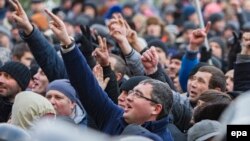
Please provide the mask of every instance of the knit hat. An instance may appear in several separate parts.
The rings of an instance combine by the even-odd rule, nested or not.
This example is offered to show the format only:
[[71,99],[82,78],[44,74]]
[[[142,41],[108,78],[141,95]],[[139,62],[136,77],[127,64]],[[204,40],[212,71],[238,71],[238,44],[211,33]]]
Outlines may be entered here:
[[189,17],[196,12],[195,7],[191,5],[188,5],[184,7],[182,11],[183,12],[184,20],[188,20]]
[[233,31],[238,31],[239,29],[239,25],[235,22],[232,21],[230,22],[231,21],[227,22],[225,29],[225,30],[229,29]]
[[22,91],[24,91],[27,87],[29,83],[31,76],[29,69],[24,65],[22,63],[16,62],[7,62],[7,63],[3,65],[0,69],[0,72],[5,72],[9,74],[12,78],[16,80],[20,87],[21,87]]
[[115,42],[111,36],[109,34],[109,30],[106,26],[99,24],[94,24],[92,25],[91,25],[90,29],[96,30],[99,36],[100,34],[101,37],[105,37],[107,42],[107,44],[112,45],[110,46],[115,46]]
[[188,141],[203,141],[220,134],[220,131],[222,127],[221,123],[217,122],[219,121],[209,120],[203,120],[197,123],[192,127],[188,130]]
[[47,93],[50,90],[55,90],[60,92],[69,98],[72,102],[76,102],[77,100],[76,92],[72,85],[70,84],[69,80],[65,79],[59,79],[61,80],[56,80],[51,82],[48,86],[47,89]]
[[93,9],[95,13],[95,18],[97,16],[98,12],[97,5],[94,3],[89,1],[89,2],[84,3],[84,9],[87,7],[91,7]]
[[223,40],[222,38],[218,37],[213,37],[209,39],[209,42],[215,42],[222,48],[223,52],[226,47],[226,44]]
[[159,39],[152,39],[154,40],[150,40],[148,43],[148,47],[150,48],[152,46],[162,49],[165,53],[167,56],[168,54],[168,49],[166,45],[167,44],[165,44]]
[[222,58],[224,58],[224,54],[226,49],[226,44],[224,40],[222,38],[218,37],[213,37],[209,39],[209,43],[214,42],[218,44],[221,49],[222,53]]
[[186,21],[185,23],[184,21],[183,28],[183,32],[186,32],[188,30],[192,30],[197,29],[197,27],[194,23],[190,21]]
[[180,60],[181,61],[184,54],[183,52],[178,52],[180,53],[177,53],[171,56],[171,60],[174,59]]
[[113,14],[116,13],[122,13],[122,9],[119,5],[115,5],[112,7],[105,13],[104,18],[107,19],[111,19]]
[[212,14],[209,18],[209,22],[210,20],[212,25],[215,23],[224,19],[224,14],[222,13],[216,13]]
[[121,85],[120,90],[120,91],[124,91],[123,90],[128,92],[129,91],[131,90],[136,86],[142,81],[147,79],[151,79],[149,77],[145,76],[136,76],[132,77]]

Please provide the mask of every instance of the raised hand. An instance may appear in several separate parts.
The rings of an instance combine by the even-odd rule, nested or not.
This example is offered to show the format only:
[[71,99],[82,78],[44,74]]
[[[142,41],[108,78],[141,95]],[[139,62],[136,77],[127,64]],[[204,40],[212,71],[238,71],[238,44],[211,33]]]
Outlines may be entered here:
[[124,25],[126,29],[127,36],[126,36],[128,41],[129,41],[130,44],[135,44],[137,42],[138,38],[136,31],[135,31],[132,29],[131,28],[125,19],[123,19]]
[[80,25],[80,27],[82,34],[80,37],[80,43],[82,44],[80,50],[81,48],[82,52],[87,53],[85,54],[89,54],[91,55],[94,50],[94,48],[92,38],[93,38],[91,34],[90,28],[87,26]]
[[116,41],[116,42],[120,43],[124,41],[124,40],[128,40],[126,38],[127,34],[125,25],[124,20],[121,16],[122,15],[116,14],[115,14],[108,24],[108,29],[109,27],[110,34]]
[[151,47],[151,48],[144,52],[141,57],[141,60],[144,67],[145,73],[148,75],[155,73],[157,71],[157,67],[159,60],[158,54],[157,53],[155,47]]
[[108,77],[104,79],[103,70],[101,66],[99,65],[101,64],[97,64],[93,69],[93,73],[99,84],[104,91],[105,89],[106,88],[108,83],[110,79],[109,77]]
[[53,21],[50,21],[49,26],[50,28],[58,39],[60,40],[61,44],[66,45],[70,45],[72,42],[68,34],[65,26],[62,20],[51,12],[46,9],[45,10],[45,11],[51,19]]
[[12,16],[17,25],[19,29],[24,30],[25,34],[28,35],[33,31],[33,27],[28,18],[27,15],[24,10],[22,6],[18,0],[9,0],[10,4],[14,7],[15,11],[12,14]]
[[100,38],[102,37],[98,36],[99,47],[95,49],[95,50],[92,55],[96,58],[97,62],[103,67],[108,66],[109,64],[109,55],[107,47],[106,39],[104,38]]
[[199,46],[200,46],[204,43],[206,36],[207,38],[207,34],[209,31],[211,26],[211,22],[208,22],[205,28],[203,29],[197,29],[193,31],[190,37],[190,49],[195,51],[199,50]]

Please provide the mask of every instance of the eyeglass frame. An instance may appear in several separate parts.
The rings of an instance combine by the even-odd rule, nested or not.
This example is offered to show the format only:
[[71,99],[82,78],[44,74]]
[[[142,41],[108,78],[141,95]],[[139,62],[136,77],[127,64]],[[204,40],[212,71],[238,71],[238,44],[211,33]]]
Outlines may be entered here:
[[128,93],[128,95],[136,96],[138,98],[142,98],[148,101],[152,102],[156,104],[160,103],[152,99],[148,98],[144,96],[143,97],[143,93],[137,90],[129,90]]

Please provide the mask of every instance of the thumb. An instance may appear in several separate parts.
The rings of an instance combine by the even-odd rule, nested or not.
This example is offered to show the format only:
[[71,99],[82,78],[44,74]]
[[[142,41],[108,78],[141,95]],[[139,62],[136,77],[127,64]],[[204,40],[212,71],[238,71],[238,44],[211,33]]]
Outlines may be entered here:
[[104,83],[107,85],[110,80],[110,78],[108,76],[106,79],[105,77]]
[[153,45],[151,48],[152,55],[156,58],[158,57],[158,55],[156,51],[156,49]]
[[58,29],[52,24],[49,24],[49,28],[53,31],[54,34],[57,34],[58,33]]
[[95,52],[96,56],[99,57],[103,57],[103,54],[102,53],[98,48]]

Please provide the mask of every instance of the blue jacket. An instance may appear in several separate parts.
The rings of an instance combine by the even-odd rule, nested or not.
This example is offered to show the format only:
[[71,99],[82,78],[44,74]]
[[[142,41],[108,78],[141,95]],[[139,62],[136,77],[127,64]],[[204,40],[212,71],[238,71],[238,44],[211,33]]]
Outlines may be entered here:
[[[64,79],[68,78],[67,75],[66,70],[64,66],[63,60],[59,57],[55,49],[54,48],[48,41],[40,31],[35,27],[34,27],[33,31],[27,36],[24,35],[24,33],[20,33],[21,36],[28,45],[37,62],[47,77],[49,81],[50,82],[51,82],[58,79]],[[76,117],[73,119],[78,122],[76,124],[81,126],[85,126],[87,121],[86,117],[86,113],[84,109],[81,105],[81,103],[78,103],[82,111],[79,110],[78,113],[80,113],[80,115],[76,114]]]
[[[87,64],[86,60],[78,48],[75,47],[73,50],[67,53],[62,53],[62,55],[68,75],[72,85],[78,91],[80,99],[87,112],[94,120],[100,130],[111,135],[117,135],[121,134],[124,129],[128,124],[124,121],[123,114],[124,111],[115,104],[112,101],[105,92],[101,88],[93,75],[91,70]],[[167,117],[160,120],[147,122],[141,125],[150,131],[157,134],[165,140],[169,141],[173,140],[170,132],[167,127],[169,121],[168,117]]]
[[184,93],[185,92],[187,91],[187,85],[188,77],[191,71],[199,62],[199,60],[197,56],[198,52],[193,52],[187,51],[184,56],[183,55],[181,67],[179,73],[179,80],[181,87]]
[[58,55],[56,51],[52,45],[50,44],[49,43],[42,33],[35,27],[34,27],[33,31],[27,36],[24,35],[24,33],[20,33],[21,36],[24,41],[29,45],[30,49],[36,60],[39,65],[46,75],[49,81],[50,82],[51,82],[57,79],[65,79],[67,78],[67,74],[62,60]]

